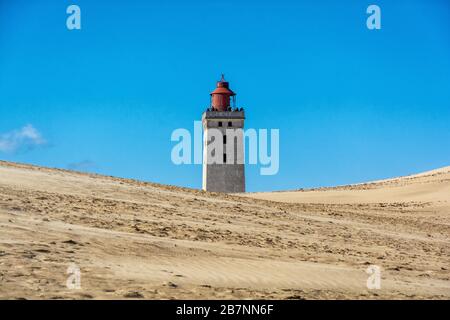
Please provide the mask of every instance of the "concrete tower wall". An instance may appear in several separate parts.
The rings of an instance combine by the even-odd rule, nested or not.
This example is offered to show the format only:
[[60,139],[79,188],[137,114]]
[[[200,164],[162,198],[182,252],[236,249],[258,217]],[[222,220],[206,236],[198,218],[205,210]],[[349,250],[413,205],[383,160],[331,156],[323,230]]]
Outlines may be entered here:
[[[203,165],[203,190],[209,191],[230,193],[245,192],[245,176],[243,134],[244,122],[245,117],[243,111],[206,111],[203,115],[202,120],[204,132]],[[221,137],[226,136],[226,141],[221,140],[214,143],[212,140],[216,135],[214,131],[222,133]],[[219,163],[212,163],[213,156],[220,160]],[[223,148],[215,148],[220,144]],[[222,154],[215,155],[215,151]],[[223,159],[223,155],[226,154],[226,159]],[[233,142],[232,135],[235,138]],[[222,163],[223,160],[227,161]]]

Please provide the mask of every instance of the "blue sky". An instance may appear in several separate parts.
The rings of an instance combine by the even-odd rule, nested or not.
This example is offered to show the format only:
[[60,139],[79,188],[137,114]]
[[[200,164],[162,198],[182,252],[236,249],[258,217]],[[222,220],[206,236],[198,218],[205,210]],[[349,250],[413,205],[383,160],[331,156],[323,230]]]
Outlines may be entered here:
[[[0,0],[0,140],[14,140],[15,148],[0,148],[0,159],[54,167],[76,169],[167,184],[201,188],[201,165],[174,165],[170,159],[172,131],[177,128],[191,129],[209,103],[209,93],[223,72],[236,94],[238,103],[246,109],[246,128],[280,128],[280,172],[273,176],[260,176],[258,166],[247,166],[247,190],[252,191],[290,189],[352,183],[413,173],[450,165],[450,3],[444,0],[402,1],[260,1],[170,1]],[[66,28],[66,9],[71,3],[80,6],[82,29],[70,31]],[[372,3],[381,7],[382,30],[368,30],[366,9]]]

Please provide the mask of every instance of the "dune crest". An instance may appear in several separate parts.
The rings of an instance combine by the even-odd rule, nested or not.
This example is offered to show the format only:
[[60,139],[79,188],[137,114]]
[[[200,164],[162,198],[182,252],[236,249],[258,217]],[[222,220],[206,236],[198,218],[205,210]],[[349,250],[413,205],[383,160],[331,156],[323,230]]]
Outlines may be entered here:
[[350,185],[293,191],[266,192],[250,193],[245,195],[253,198],[290,203],[317,203],[342,204],[349,203],[353,204],[362,203],[426,203],[450,208],[450,166],[413,175]]

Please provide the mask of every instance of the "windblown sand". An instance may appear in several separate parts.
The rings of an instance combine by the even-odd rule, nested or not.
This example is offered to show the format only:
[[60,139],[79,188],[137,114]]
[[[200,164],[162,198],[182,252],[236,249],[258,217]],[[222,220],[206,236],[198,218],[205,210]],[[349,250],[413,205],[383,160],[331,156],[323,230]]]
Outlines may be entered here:
[[[418,175],[364,184],[304,191],[246,194],[242,196],[218,194],[110,177],[0,162],[0,298],[53,299],[198,299],[258,298],[271,299],[340,299],[417,298],[450,299],[450,167]],[[74,262],[81,270],[81,289],[66,288],[67,267]],[[370,264],[381,267],[381,289],[368,289],[366,283],[369,276],[365,271]]]

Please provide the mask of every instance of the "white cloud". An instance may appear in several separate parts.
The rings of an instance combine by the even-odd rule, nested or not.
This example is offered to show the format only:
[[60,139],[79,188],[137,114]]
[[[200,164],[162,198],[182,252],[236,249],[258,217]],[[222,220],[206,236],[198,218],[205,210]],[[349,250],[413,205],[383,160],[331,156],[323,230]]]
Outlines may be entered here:
[[9,132],[8,133],[0,134],[0,152],[11,153],[21,150],[29,150],[35,147],[45,145],[46,143],[45,139],[42,137],[41,133],[30,124],[28,124],[20,129]]

